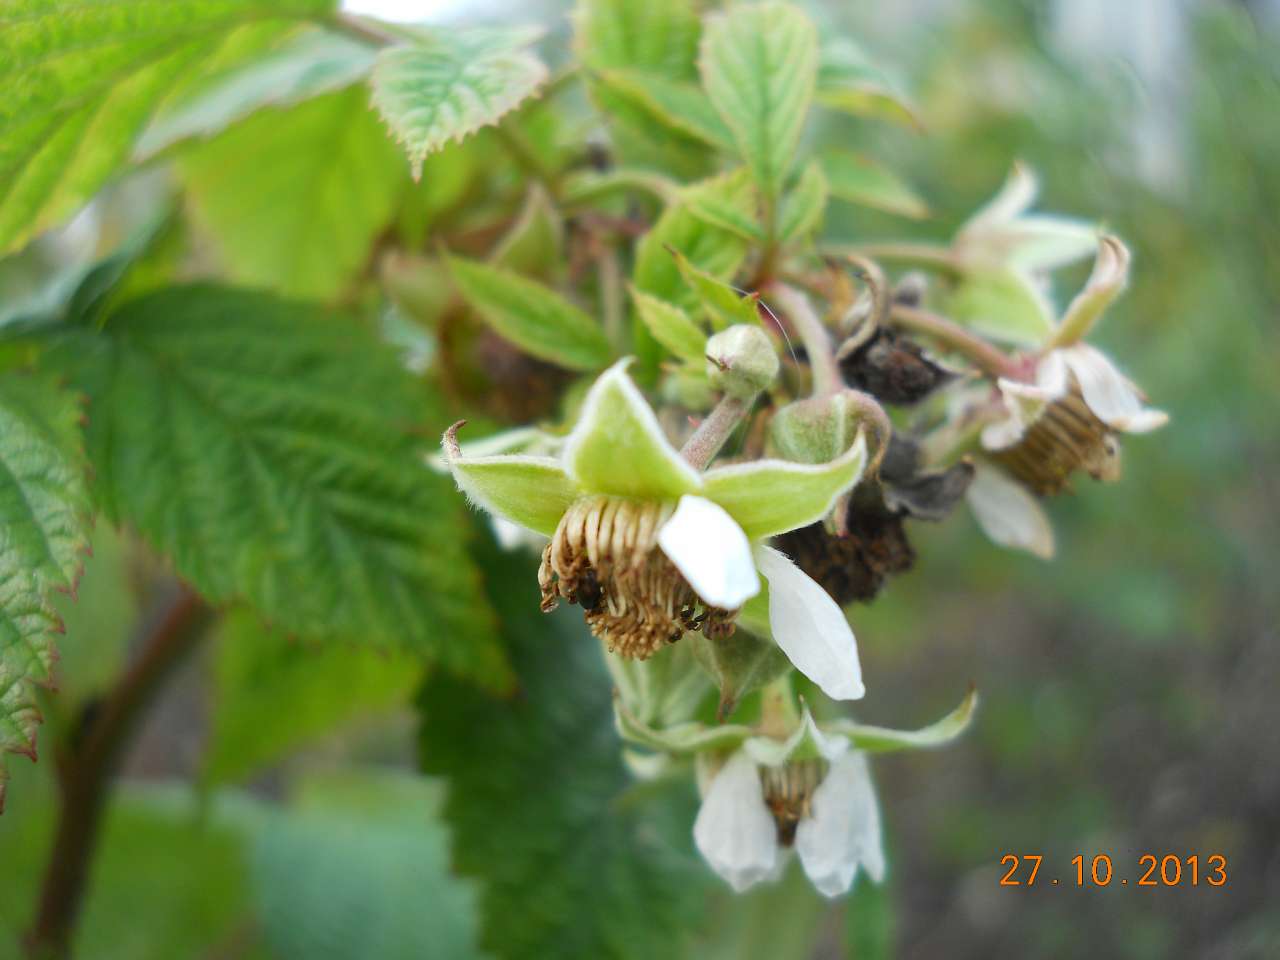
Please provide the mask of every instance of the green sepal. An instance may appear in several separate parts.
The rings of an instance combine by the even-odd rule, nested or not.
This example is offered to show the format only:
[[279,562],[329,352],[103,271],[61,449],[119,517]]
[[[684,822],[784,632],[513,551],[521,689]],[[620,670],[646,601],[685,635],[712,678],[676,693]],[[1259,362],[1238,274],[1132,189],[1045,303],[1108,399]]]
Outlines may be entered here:
[[677,755],[689,755],[709,751],[727,751],[735,749],[752,736],[752,729],[741,725],[719,725],[710,727],[698,722],[681,723],[659,730],[643,723],[624,705],[620,696],[615,692],[614,702],[615,722],[619,734],[625,741],[654,750]]
[[711,640],[699,633],[688,633],[681,643],[689,644],[698,662],[712,677],[719,689],[717,716],[723,719],[731,715],[745,697],[776,679],[791,668],[791,663],[765,630],[762,636],[758,631],[738,629],[731,637]]
[[1053,332],[1055,327],[1052,309],[1045,296],[1028,275],[1011,268],[986,268],[967,273],[947,300],[947,314],[974,330],[1004,342],[1028,346],[1041,345]]
[[823,724],[828,733],[845,737],[854,748],[869,752],[891,752],[907,749],[930,749],[947,745],[965,732],[970,725],[979,702],[979,696],[976,688],[972,686],[962,701],[953,711],[931,725],[911,731],[859,724],[849,720],[840,720]]
[[713,468],[705,474],[703,495],[722,506],[737,521],[752,540],[759,540],[816,522],[828,513],[839,496],[855,485],[862,473],[866,459],[866,444],[860,434],[850,448],[839,457],[825,464],[806,464],[769,459],[743,464]]
[[578,495],[575,485],[559,462],[553,458],[519,455],[503,455],[479,457],[450,456],[448,436],[445,447],[447,462],[459,487],[473,503],[491,513],[549,537],[553,534],[561,518]]
[[649,499],[677,499],[684,494],[698,492],[702,486],[702,477],[668,442],[654,413],[625,371],[629,361],[624,358],[599,377],[588,393],[578,421],[566,442],[563,455],[566,470],[577,486],[584,492]]

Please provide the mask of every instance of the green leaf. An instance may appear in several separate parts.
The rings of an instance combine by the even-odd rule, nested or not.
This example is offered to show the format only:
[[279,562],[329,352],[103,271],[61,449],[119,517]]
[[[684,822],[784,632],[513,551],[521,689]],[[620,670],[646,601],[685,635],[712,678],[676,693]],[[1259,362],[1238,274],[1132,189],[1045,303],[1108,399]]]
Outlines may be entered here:
[[330,299],[344,290],[365,263],[374,237],[388,224],[405,185],[400,158],[367,105],[367,92],[359,87],[313,99],[291,109],[258,113],[209,142],[185,151],[180,166],[195,221],[209,232],[231,279],[309,298]]
[[0,35],[0,81],[7,95],[0,113],[0,254],[16,248],[35,234],[71,214],[126,163],[138,135],[162,101],[220,57],[223,45],[234,42],[235,28],[249,22],[286,29],[300,18],[323,16],[333,8],[333,0],[174,0],[161,4],[146,0],[88,4],[57,0],[27,0],[19,13],[9,4],[8,24]]
[[735,324],[747,324],[756,325],[760,322],[757,310],[759,295],[755,293],[743,294],[729,284],[692,265],[685,256],[673,248],[670,252],[676,261],[678,269],[688,285],[693,289],[702,308],[715,330],[723,330]]
[[[732,278],[745,256],[747,248],[739,233],[725,224],[729,221],[755,224],[755,195],[745,171],[738,171],[684,188],[680,201],[668,208],[638,244],[634,272],[634,283],[637,289],[689,309],[697,306],[697,297],[684,281],[668,249],[678,250],[697,268],[719,279]],[[721,222],[711,222],[703,207],[727,212]]]
[[766,240],[766,232],[761,222],[759,196],[748,170],[744,168],[689,186],[682,192],[681,199],[693,216],[711,226],[725,230],[751,243],[760,242]]
[[50,603],[53,590],[74,591],[88,543],[89,508],[80,426],[82,411],[74,396],[44,378],[8,372],[0,380],[0,812],[3,808],[6,778],[5,755],[12,752],[35,758],[35,732],[41,718],[34,702],[34,685],[49,683],[56,654],[53,637],[62,631],[61,622]]
[[553,282],[563,270],[565,240],[563,219],[544,187],[535,183],[530,189],[519,217],[495,248],[491,257],[494,264],[515,272]]
[[526,558],[488,547],[482,559],[504,627],[504,638],[521,680],[521,697],[501,702],[481,696],[441,675],[431,678],[422,694],[422,757],[426,771],[448,776],[450,787],[444,815],[452,828],[454,862],[460,873],[481,879],[484,945],[506,960],[682,957],[684,937],[700,912],[708,875],[691,851],[692,802],[689,793],[656,786],[641,788],[630,783],[612,725],[610,684],[598,644],[585,631],[578,611],[565,608],[545,617],[539,615],[535,565]]
[[648,119],[681,135],[691,137],[705,145],[719,149],[731,149],[734,145],[732,135],[703,91],[692,82],[674,81],[658,75],[632,69],[598,71],[592,74],[593,79],[613,97],[622,99]]
[[240,608],[227,617],[219,627],[215,653],[212,726],[202,768],[205,785],[237,781],[285,758],[291,751],[329,735],[383,719],[409,704],[423,674],[422,661],[402,651],[375,650],[342,644],[320,646],[301,644],[265,628],[255,614]]
[[537,91],[547,77],[546,67],[527,47],[539,34],[526,28],[475,28],[447,30],[439,28],[430,37],[410,45],[389,47],[379,53],[372,76],[373,102],[408,155],[415,180],[420,176],[424,159],[451,140],[457,140],[494,123]]
[[819,158],[832,195],[857,204],[917,219],[928,216],[928,207],[906,182],[894,172],[861,155],[846,151],[833,150],[822,153]]
[[946,300],[946,311],[950,316],[982,334],[1007,342],[1030,346],[1040,345],[1054,332],[1055,326],[1052,309],[1043,293],[1031,278],[1013,269],[992,268],[975,270],[966,274]]
[[132,526],[172,560],[177,571],[215,604],[245,598],[273,625],[304,638],[358,640],[380,646],[403,646],[486,683],[502,684],[506,677],[474,570],[465,560],[466,527],[447,479],[428,470],[409,427],[426,400],[386,348],[357,326],[313,306],[211,285],[192,285],[145,295],[109,316],[102,331],[81,329],[57,339],[45,359],[91,398],[87,445],[95,476],[94,494],[112,520]]
[[587,394],[577,423],[565,443],[562,460],[575,483],[586,492],[644,499],[676,499],[701,488],[701,476],[679,454],[666,438],[654,412],[626,373],[627,360],[621,360],[599,377]]
[[822,45],[815,98],[822,106],[859,116],[888,120],[917,128],[921,125],[914,107],[897,89],[885,73],[870,60],[860,46],[846,38],[836,38]]
[[829,184],[818,161],[811,161],[804,169],[797,183],[784,200],[779,221],[779,242],[785,245],[806,237],[820,228],[828,200]]
[[697,80],[696,60],[701,24],[694,3],[689,0],[655,0],[639,4],[631,0],[580,0],[574,14],[575,26],[575,44],[580,59],[590,67],[602,70],[630,68],[680,81]]
[[705,361],[707,333],[679,307],[631,287],[631,295],[641,320],[656,340],[675,356],[692,363],[701,364]]
[[566,205],[587,204],[616,194],[645,193],[665,203],[674,201],[678,195],[678,186],[674,181],[662,175],[647,170],[626,168],[617,168],[602,172],[587,170],[573,171],[564,178],[561,193],[562,202]]
[[138,140],[134,150],[135,159],[146,159],[190,138],[211,137],[260,109],[288,107],[319,95],[334,92],[361,80],[373,67],[375,52],[368,45],[322,30],[307,30],[271,52],[229,71],[175,101],[166,101]]
[[763,194],[770,199],[778,197],[796,149],[813,94],[818,65],[817,31],[801,9],[781,2],[733,6],[723,16],[710,21],[702,46],[701,69],[705,88],[716,109],[732,131],[741,154],[751,168]]
[[683,178],[702,176],[708,172],[712,157],[701,128],[691,132],[686,123],[672,122],[671,109],[663,107],[647,89],[649,80],[682,88],[697,83],[696,56],[702,26],[693,0],[655,0],[641,4],[628,0],[580,0],[575,11],[575,48],[584,67],[588,91],[609,126],[615,153],[627,164],[673,173]]
[[744,464],[716,467],[705,473],[703,495],[719,504],[731,514],[752,540],[758,540],[807,525],[821,519],[831,508],[836,498],[853,486],[861,475],[866,459],[865,444],[860,437],[845,454],[825,464],[803,464],[780,460],[760,460]]
[[601,327],[593,318],[548,287],[500,268],[451,256],[448,261],[454,282],[463,299],[502,336],[533,356],[569,369],[585,371],[599,370],[608,364],[612,356],[612,349]]
[[269,813],[253,834],[252,887],[264,939],[279,960],[400,960],[431,957],[453,960],[478,959],[478,896],[473,884],[451,876],[449,868],[449,836],[438,815],[441,792],[437,784],[399,774],[353,776],[349,770],[340,776],[305,783],[293,809]]

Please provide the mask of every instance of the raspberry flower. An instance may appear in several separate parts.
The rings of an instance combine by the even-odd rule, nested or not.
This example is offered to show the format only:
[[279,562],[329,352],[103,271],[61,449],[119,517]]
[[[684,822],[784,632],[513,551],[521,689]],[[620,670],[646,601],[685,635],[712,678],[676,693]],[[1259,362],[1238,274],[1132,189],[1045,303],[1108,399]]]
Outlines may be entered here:
[[885,874],[879,810],[869,772],[868,753],[939,747],[953,740],[966,730],[977,704],[977,694],[972,690],[956,710],[931,726],[915,731],[899,731],[840,720],[819,725],[806,709],[785,739],[740,725],[709,727],[690,722],[659,731],[640,724],[619,699],[614,700],[618,726],[624,740],[667,753],[694,755],[699,763],[702,803],[693,828],[695,844],[707,863],[738,892],[779,877],[793,848],[815,889],[829,898],[849,892],[860,869],[878,884]]
[[552,539],[543,552],[539,576],[543,610],[552,610],[560,599],[581,605],[591,631],[619,656],[644,660],[690,630],[718,639],[730,636],[745,605],[753,603],[752,631],[767,631],[793,664],[833,699],[856,699],[864,694],[854,635],[835,601],[783,554],[763,544],[767,538],[817,521],[859,480],[867,455],[861,435],[841,456],[820,465],[768,459],[698,470],[670,445],[654,413],[627,374],[625,359],[602,374],[587,394],[579,419],[557,457],[512,454],[467,457],[456,443],[457,424],[444,435],[444,455],[459,487],[476,506]]
[[1022,547],[1043,556],[1052,554],[1052,529],[1029,493],[1047,497],[1065,490],[1073,473],[1080,468],[1098,480],[1113,480],[1119,475],[1118,433],[1145,433],[1167,424],[1167,414],[1145,406],[1143,393],[1100,350],[1081,341],[1127,284],[1129,252],[1116,237],[1102,237],[1092,275],[1033,357],[1037,357],[1026,381],[1002,377],[997,382],[1006,415],[982,429],[981,445],[996,465],[982,465],[968,498],[981,525],[996,542]]

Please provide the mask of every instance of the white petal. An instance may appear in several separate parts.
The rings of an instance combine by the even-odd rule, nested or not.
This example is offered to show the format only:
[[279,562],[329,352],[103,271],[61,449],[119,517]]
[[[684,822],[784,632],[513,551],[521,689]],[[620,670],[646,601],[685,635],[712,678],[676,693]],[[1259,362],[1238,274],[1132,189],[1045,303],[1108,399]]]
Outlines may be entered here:
[[1046,406],[1056,398],[1056,394],[1037,384],[1028,384],[1000,377],[997,384],[1005,407],[1010,414],[1007,419],[987,425],[980,434],[983,448],[994,450],[1005,449],[1017,443],[1033,423],[1040,417]]
[[686,495],[680,499],[675,512],[659,532],[658,539],[659,546],[705,603],[728,610],[735,610],[761,590],[748,538],[740,526],[720,505],[702,497]]
[[810,816],[801,821],[796,830],[795,847],[807,875],[818,891],[828,897],[840,896],[850,890],[860,864],[876,883],[882,882],[885,870],[879,810],[864,753],[852,752],[834,759],[828,774],[812,796]]
[[1060,398],[1068,392],[1068,368],[1061,351],[1053,350],[1046,354],[1039,363],[1036,371],[1037,385],[1052,399]]
[[976,520],[990,539],[1003,546],[1026,550],[1044,559],[1052,558],[1054,551],[1054,537],[1052,527],[1042,507],[1030,492],[999,469],[984,463],[977,463],[974,478],[967,491],[966,496]]
[[774,640],[798,670],[817,684],[827,696],[837,700],[859,699],[865,694],[855,637],[841,609],[829,595],[782,553],[767,546],[757,546],[755,553],[756,564],[769,583],[769,621]]
[[739,893],[775,874],[779,858],[776,825],[765,803],[758,768],[747,755],[740,751],[734,753],[712,780],[695,821],[693,833],[696,846],[709,865]]
[[1136,425],[1139,432],[1154,429],[1167,421],[1167,417],[1161,418],[1158,411],[1150,411],[1144,408],[1141,395],[1137,389],[1112,363],[1102,352],[1086,344],[1078,344],[1060,351],[1080,386],[1085,402],[1097,417],[1116,429],[1127,430]]

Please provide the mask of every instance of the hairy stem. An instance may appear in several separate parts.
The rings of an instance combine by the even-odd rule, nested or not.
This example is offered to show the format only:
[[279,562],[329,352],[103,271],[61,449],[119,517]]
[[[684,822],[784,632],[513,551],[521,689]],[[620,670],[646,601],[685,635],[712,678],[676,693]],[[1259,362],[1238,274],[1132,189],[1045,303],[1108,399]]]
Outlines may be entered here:
[[88,873],[116,766],[136,727],[167,676],[196,643],[212,619],[212,611],[186,585],[174,585],[142,624],[138,657],[120,677],[76,748],[69,749],[60,766],[60,805],[54,843],[42,885],[36,917],[25,939],[28,956],[43,959],[68,957],[85,891]]
[[834,352],[833,342],[825,326],[806,296],[791,286],[778,283],[769,288],[770,295],[781,308],[804,345],[813,377],[813,396],[829,396],[845,388]]
[[948,348],[964,355],[986,373],[994,377],[1022,379],[1022,371],[1016,362],[1004,353],[984,340],[950,320],[932,312],[917,308],[899,305],[893,307],[890,317],[891,325],[927,336]]
[[752,407],[755,397],[737,398],[726,394],[700,424],[679,451],[686,461],[699,470],[706,469],[742,419]]

